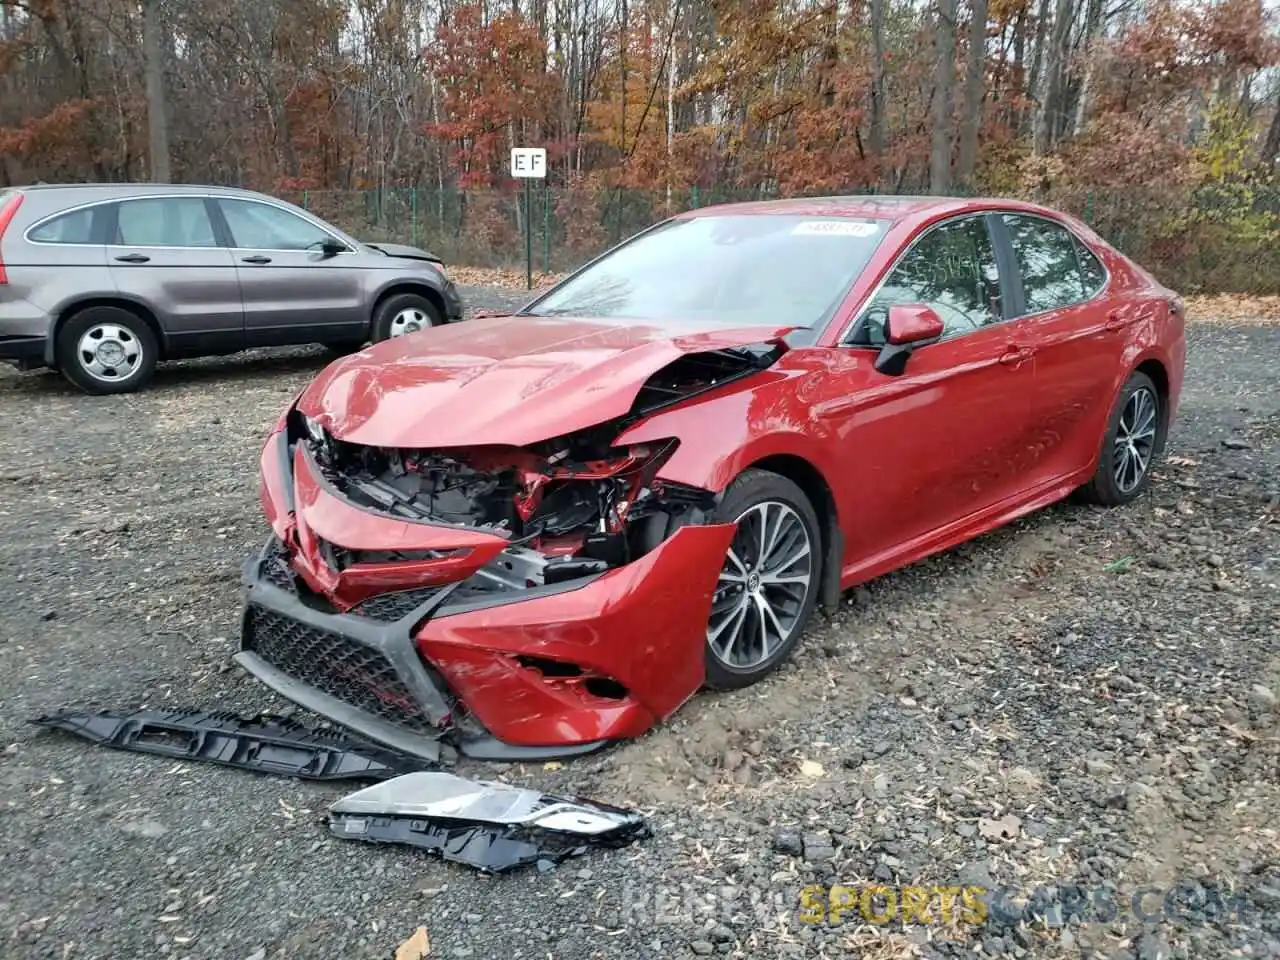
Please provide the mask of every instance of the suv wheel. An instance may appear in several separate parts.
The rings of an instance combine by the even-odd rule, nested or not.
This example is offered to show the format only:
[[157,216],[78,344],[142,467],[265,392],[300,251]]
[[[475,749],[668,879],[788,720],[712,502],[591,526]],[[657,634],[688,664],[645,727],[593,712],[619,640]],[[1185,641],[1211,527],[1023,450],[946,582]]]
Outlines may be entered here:
[[439,325],[442,321],[439,310],[423,296],[411,293],[392,295],[378,305],[372,325],[372,341],[378,342]]
[[151,379],[158,357],[158,343],[148,324],[131,311],[119,307],[100,306],[85,309],[67,320],[57,335],[56,356],[59,368],[67,379],[87,393],[101,395],[136,391]]

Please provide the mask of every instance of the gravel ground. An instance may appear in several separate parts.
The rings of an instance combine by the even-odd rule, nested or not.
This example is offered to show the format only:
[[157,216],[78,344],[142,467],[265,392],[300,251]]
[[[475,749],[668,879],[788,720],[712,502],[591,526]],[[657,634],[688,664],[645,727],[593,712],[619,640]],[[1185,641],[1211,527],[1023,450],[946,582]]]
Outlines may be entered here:
[[[620,852],[595,851],[554,871],[489,879],[414,852],[331,840],[321,818],[342,789],[105,751],[26,726],[26,718],[64,706],[211,706],[248,712],[288,709],[227,662],[236,645],[240,562],[262,539],[254,475],[261,436],[286,401],[324,362],[314,350],[281,351],[170,365],[142,395],[90,400],[53,375],[0,373],[0,593],[5,599],[0,648],[0,956],[54,958],[386,958],[421,924],[439,957],[960,956],[1280,957],[1280,592],[1280,388],[1280,325],[1193,324],[1183,411],[1151,494],[1121,511],[1063,505],[852,592],[838,616],[815,626],[793,663],[748,692],[701,696],[643,741],[558,767],[461,765],[463,775],[492,776],[637,806],[651,814],[655,838]],[[912,922],[868,923],[858,907],[818,923],[802,923],[799,898],[804,887],[871,883],[1009,887],[980,925],[933,904]],[[472,288],[474,307],[502,306],[512,294]],[[1058,921],[1082,895],[1098,909]],[[1130,908],[1133,893],[1149,886],[1142,920]]]

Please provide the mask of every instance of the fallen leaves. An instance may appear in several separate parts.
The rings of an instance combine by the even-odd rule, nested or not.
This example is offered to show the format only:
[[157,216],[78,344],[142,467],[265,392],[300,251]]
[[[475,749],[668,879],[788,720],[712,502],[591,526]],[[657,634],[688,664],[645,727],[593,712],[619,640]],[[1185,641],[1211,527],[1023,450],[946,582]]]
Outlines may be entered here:
[[[466,286],[487,286],[524,291],[526,287],[526,272],[522,269],[509,269],[445,265],[450,277],[458,284]],[[559,281],[563,275],[552,273],[545,273],[535,270],[533,277],[534,292],[538,292]]]
[[1184,298],[1188,318],[1193,322],[1210,323],[1244,323],[1269,325],[1280,324],[1280,296],[1254,296],[1239,294],[1221,294],[1217,295],[1190,296]]
[[426,926],[419,926],[410,937],[400,944],[395,953],[395,960],[423,960],[430,955],[431,947],[428,932]]

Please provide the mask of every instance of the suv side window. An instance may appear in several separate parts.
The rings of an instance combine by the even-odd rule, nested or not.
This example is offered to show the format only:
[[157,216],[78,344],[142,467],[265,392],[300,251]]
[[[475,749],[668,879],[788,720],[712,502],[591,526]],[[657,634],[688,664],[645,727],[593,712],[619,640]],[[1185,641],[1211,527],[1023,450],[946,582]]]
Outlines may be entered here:
[[57,216],[36,227],[27,235],[32,242],[63,244],[94,244],[93,224],[96,207],[87,207]]
[[1074,236],[1064,227],[1043,218],[1007,214],[1002,216],[1020,270],[1026,303],[1025,312],[1032,315],[1080,303],[1088,297],[1087,285],[1077,253],[1078,244]]
[[163,197],[119,201],[117,205],[117,223],[114,244],[128,246],[213,248],[218,245],[204,200],[200,197]]
[[218,203],[232,235],[234,248],[245,249],[302,251],[317,248],[324,241],[338,242],[337,238],[306,220],[286,210],[267,204],[249,200],[219,198]]
[[946,222],[930,230],[911,247],[867,306],[854,334],[853,344],[878,346],[884,344],[888,308],[895,304],[924,304],[934,309],[944,321],[944,337],[969,332],[1002,320],[1002,311],[999,276],[994,248],[983,216],[979,215]]

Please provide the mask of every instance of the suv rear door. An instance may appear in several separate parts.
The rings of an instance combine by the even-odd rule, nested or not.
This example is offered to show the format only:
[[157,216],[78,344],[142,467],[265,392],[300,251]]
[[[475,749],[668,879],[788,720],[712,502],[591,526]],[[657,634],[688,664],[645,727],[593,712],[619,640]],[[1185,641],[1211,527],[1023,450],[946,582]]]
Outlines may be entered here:
[[[218,197],[216,201],[227,230],[244,300],[246,335],[250,346],[316,342],[339,342],[364,336],[369,320],[358,259],[361,254],[318,224],[276,204],[245,197]],[[341,245],[345,252],[331,254],[320,249],[325,242]]]
[[112,203],[106,254],[117,290],[151,309],[166,333],[168,355],[196,355],[232,352],[244,348],[244,313],[232,253],[219,244],[206,198],[195,195],[134,197]]

